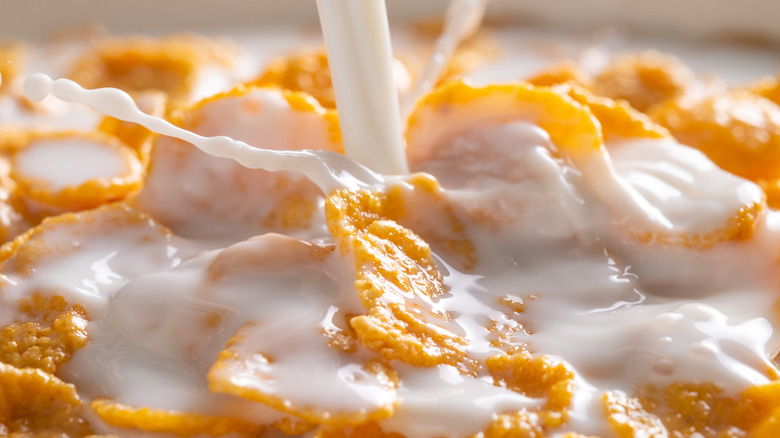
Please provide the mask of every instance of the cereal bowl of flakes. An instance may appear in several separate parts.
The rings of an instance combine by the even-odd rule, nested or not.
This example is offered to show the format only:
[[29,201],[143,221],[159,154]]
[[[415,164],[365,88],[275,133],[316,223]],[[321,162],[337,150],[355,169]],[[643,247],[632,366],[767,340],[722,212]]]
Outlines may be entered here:
[[501,437],[780,437],[780,319],[780,110],[778,5],[773,2],[703,2],[642,4],[617,0],[524,4],[501,0],[313,2],[171,1],[49,3],[0,1],[5,19],[0,38],[0,436],[420,438]]

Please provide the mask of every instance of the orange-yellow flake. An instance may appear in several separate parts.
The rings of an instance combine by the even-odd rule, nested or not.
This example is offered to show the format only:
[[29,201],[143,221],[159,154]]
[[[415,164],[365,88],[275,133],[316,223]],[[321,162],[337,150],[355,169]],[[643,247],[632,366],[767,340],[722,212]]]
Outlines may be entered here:
[[593,90],[595,94],[613,99],[621,99],[626,101],[633,107],[640,111],[645,112],[654,105],[681,95],[694,79],[694,74],[682,61],[670,55],[650,50],[636,53],[630,53],[615,57],[603,71],[594,79]]
[[70,76],[74,80],[86,88],[115,87],[132,94],[155,90],[167,93],[173,102],[186,100],[194,88],[197,70],[202,63],[209,62],[226,65],[230,65],[236,55],[235,48],[203,38],[192,36],[175,36],[161,39],[144,38],[140,37],[103,41],[77,61],[76,66]]
[[25,51],[22,45],[14,43],[4,42],[0,42],[0,77],[2,77],[2,81],[0,84],[0,94],[8,92],[12,83],[22,69],[24,60]]
[[699,149],[720,167],[739,176],[756,181],[761,180],[773,181],[780,178],[780,107],[767,99],[745,91],[714,93],[702,96],[686,96],[669,101],[655,108],[649,113],[653,120],[669,129],[673,136],[682,143]]
[[602,400],[605,410],[608,422],[620,438],[632,438],[640,436],[651,438],[663,438],[668,437],[668,432],[662,423],[659,418],[645,411],[641,404],[637,399],[616,393],[612,392],[605,392],[602,396]]
[[556,63],[541,70],[529,77],[525,78],[525,81],[535,86],[551,86],[569,83],[588,89],[592,88],[592,78],[581,68],[579,64],[570,60]]
[[64,437],[77,438],[91,435],[92,432],[88,423],[81,415],[82,403],[73,385],[65,383],[54,376],[39,369],[32,368],[20,369],[11,365],[0,363],[0,435],[15,437]]
[[618,101],[595,95],[586,89],[574,84],[563,84],[556,88],[565,93],[579,103],[589,108],[600,123],[605,142],[611,142],[635,138],[653,138],[658,139],[671,138],[671,134],[663,127],[651,121],[649,117],[633,108],[624,101]]
[[268,65],[260,76],[250,83],[262,86],[274,85],[292,91],[300,91],[311,94],[324,108],[335,109],[335,96],[327,57],[324,51],[298,53],[274,60]]
[[[254,385],[255,381],[266,381],[272,379],[251,364],[255,361],[261,361],[265,363],[273,363],[273,357],[260,351],[242,352],[241,348],[248,330],[252,328],[254,324],[247,324],[238,330],[229,341],[225,349],[219,354],[215,363],[208,372],[209,389],[214,392],[230,394],[250,400],[263,403],[275,409],[298,417],[306,424],[323,424],[334,427],[354,426],[389,417],[395,408],[393,404],[384,405],[372,410],[358,410],[343,412],[333,411],[327,406],[299,406],[280,395],[270,391],[265,391]],[[378,378],[385,390],[394,391],[398,384],[398,377],[392,369],[377,361],[370,361],[361,366],[365,371]]]
[[61,296],[46,298],[36,294],[22,299],[19,305],[20,310],[26,317],[24,321],[15,322],[0,329],[0,362],[12,365],[18,368],[37,368],[53,374],[60,365],[68,361],[76,350],[86,345],[88,338],[86,313],[81,306],[69,306]]
[[265,427],[234,418],[210,416],[202,414],[161,410],[144,407],[140,408],[132,407],[104,399],[98,399],[91,402],[91,407],[103,421],[111,425],[124,428],[132,428],[150,432],[171,433],[180,436],[206,435],[216,437],[228,435],[235,437],[259,437],[262,433]]
[[779,105],[780,105],[780,72],[777,76],[771,77],[765,77],[758,80],[748,86],[747,90],[753,93],[757,94],[770,100]]
[[[143,181],[143,168],[138,158],[131,149],[120,143],[116,138],[100,132],[88,132],[65,131],[48,133],[41,132],[29,134],[26,144],[11,155],[11,167],[10,176],[16,183],[16,194],[24,204],[24,212],[27,219],[35,223],[48,216],[66,211],[75,211],[94,208],[107,203],[122,200],[140,189]],[[38,142],[56,143],[63,142],[62,148],[68,147],[69,142],[83,142],[113,155],[123,168],[120,173],[106,177],[88,179],[76,184],[57,189],[49,179],[31,176],[19,167],[19,163],[27,153],[35,148]],[[63,172],[73,171],[64,168]]]
[[574,373],[563,364],[553,362],[549,357],[543,356],[534,357],[524,351],[512,355],[504,354],[489,357],[485,363],[497,386],[505,387],[514,391],[533,398],[547,398],[546,403],[540,411],[533,414],[539,418],[538,427],[544,429],[558,427],[565,423],[568,418],[568,408],[571,403],[574,387]]
[[[468,236],[464,225],[455,213],[451,204],[445,196],[442,188],[436,179],[427,174],[419,173],[411,176],[406,182],[389,188],[387,195],[387,204],[395,207],[388,213],[388,218],[411,230],[422,237],[424,241],[433,247],[438,255],[444,258],[450,264],[464,271],[468,271],[476,268],[477,260],[475,247]],[[435,217],[436,221],[430,221],[431,217]]]
[[312,438],[405,438],[405,436],[401,434],[393,432],[385,432],[376,422],[368,422],[368,423],[358,426],[350,428],[340,428],[322,427],[317,429]]
[[426,95],[419,103],[409,119],[406,135],[407,143],[407,155],[412,168],[429,157],[437,146],[472,129],[515,121],[524,121],[538,126],[548,133],[553,144],[563,153],[576,161],[603,151],[603,140],[599,123],[591,111],[564,93],[548,87],[537,87],[524,83],[497,84],[477,87],[461,82],[452,82]]
[[610,392],[605,393],[602,398],[609,422],[621,438],[630,438],[638,436],[655,437],[668,437],[739,438],[749,436],[764,438],[774,437],[773,433],[777,432],[780,418],[780,382],[776,381],[768,384],[751,386],[736,397],[729,396],[715,383],[676,383],[663,388],[641,387],[634,398]]
[[432,260],[430,247],[411,231],[386,218],[395,215],[392,210],[399,207],[387,202],[387,194],[373,192],[340,190],[334,193],[326,200],[326,217],[329,228],[342,252],[354,256],[356,272],[355,287],[368,314],[351,318],[350,324],[354,328],[360,343],[387,359],[398,359],[417,366],[431,366],[444,363],[456,365],[465,359],[466,340],[446,329],[446,319],[431,308],[430,299],[444,293],[442,277]]
[[54,247],[47,242],[48,233],[68,232],[76,240],[86,237],[125,227],[138,227],[147,230],[149,237],[157,235],[167,236],[169,231],[153,222],[148,215],[139,212],[121,203],[116,203],[103,206],[97,209],[74,213],[67,213],[47,218],[39,225],[30,229],[13,240],[0,247],[0,268],[5,272],[13,272],[23,276],[32,275],[39,264],[45,261],[47,257],[54,256],[78,248],[71,245],[63,247]]

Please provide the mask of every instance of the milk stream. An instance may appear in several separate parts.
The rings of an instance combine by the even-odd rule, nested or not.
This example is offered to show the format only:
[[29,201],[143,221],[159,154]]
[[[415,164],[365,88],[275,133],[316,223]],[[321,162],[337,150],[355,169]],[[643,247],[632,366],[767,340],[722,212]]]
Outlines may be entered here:
[[394,77],[393,60],[389,28],[384,0],[318,0],[317,4],[332,77],[346,155],[378,172],[388,174],[400,174],[409,172],[404,151],[404,144],[398,98]]
[[429,58],[422,72],[410,92],[403,97],[401,104],[401,119],[406,120],[413,110],[418,100],[428,92],[433,89],[448,61],[452,56],[459,43],[473,35],[479,28],[489,0],[455,0],[450,3],[445,16],[443,31],[436,40],[432,54]]

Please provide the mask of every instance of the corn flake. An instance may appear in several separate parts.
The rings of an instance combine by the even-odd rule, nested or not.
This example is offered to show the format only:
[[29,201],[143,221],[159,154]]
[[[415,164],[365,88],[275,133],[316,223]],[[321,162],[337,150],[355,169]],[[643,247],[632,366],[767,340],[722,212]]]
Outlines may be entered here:
[[65,436],[74,438],[91,435],[90,426],[81,415],[82,403],[73,385],[65,383],[54,376],[39,369],[33,368],[20,369],[8,364],[0,363],[0,432],[5,432],[13,436],[38,437]]
[[659,139],[672,138],[671,134],[663,127],[652,122],[649,117],[633,108],[625,102],[595,95],[586,89],[573,84],[560,85],[557,89],[565,93],[579,103],[589,108],[600,123],[605,142],[611,142],[634,138],[655,138]]
[[432,260],[430,247],[409,230],[386,218],[392,215],[393,204],[388,203],[387,194],[342,190],[334,193],[326,200],[326,216],[329,228],[342,252],[352,254],[356,267],[355,287],[368,313],[351,319],[350,324],[354,329],[361,344],[377,352],[385,359],[397,359],[417,366],[432,366],[440,364],[456,365],[465,359],[467,340],[445,328],[447,318],[431,309],[430,300],[444,293],[442,277]]
[[131,94],[149,91],[162,91],[169,95],[173,102],[187,101],[195,87],[197,71],[200,65],[207,62],[229,66],[234,62],[237,53],[232,47],[201,37],[183,35],[157,39],[138,37],[103,41],[77,61],[70,77],[86,88],[117,87]]
[[273,60],[265,69],[257,79],[251,82],[256,85],[263,86],[274,85],[292,91],[299,91],[307,93],[316,99],[324,108],[335,109],[335,96],[327,56],[323,50],[313,52],[304,52]]
[[10,324],[0,329],[0,361],[21,368],[37,368],[53,374],[60,365],[68,361],[76,350],[86,345],[88,340],[86,311],[80,306],[69,306],[61,295],[47,298],[36,294],[22,299],[19,305],[21,312],[25,315],[27,320]]
[[591,112],[564,93],[545,87],[537,87],[523,83],[502,84],[474,87],[462,82],[452,82],[434,91],[421,100],[409,119],[407,133],[407,155],[412,168],[432,154],[434,148],[446,139],[455,137],[475,128],[514,121],[526,121],[537,125],[548,133],[553,143],[565,154],[577,160],[603,151],[603,141],[599,124]]
[[594,78],[593,90],[595,94],[617,100],[625,100],[635,109],[644,112],[655,105],[683,94],[694,78],[693,72],[680,60],[670,55],[651,50],[635,53],[630,53],[615,57],[603,71]]
[[766,99],[746,91],[735,91],[726,93],[715,93],[703,96],[684,96],[667,102],[655,108],[649,113],[652,119],[665,127],[682,143],[699,149],[720,167],[735,174],[754,181],[764,180],[771,181],[780,178],[780,106]]
[[[296,330],[289,330],[290,336],[285,340],[286,348],[278,355],[258,350],[266,343],[267,333],[253,329],[262,322],[246,324],[237,331],[208,373],[209,387],[211,391],[226,393],[266,404],[280,411],[300,417],[305,423],[338,426],[357,425],[391,416],[397,399],[395,393],[398,378],[391,369],[376,361],[361,362],[357,357],[339,356],[332,361],[323,354],[318,355],[319,363],[308,364],[316,380],[312,380],[307,394],[302,395],[296,388],[301,382],[291,380],[284,372],[284,368],[294,368],[307,358],[306,354],[314,348],[305,340],[295,337]],[[341,351],[326,347],[331,355],[341,355]],[[339,375],[327,375],[315,370],[319,366],[324,367],[325,372]],[[308,331],[303,336],[311,336]]]
[[91,407],[101,419],[112,426],[124,428],[133,428],[151,432],[171,433],[182,436],[206,435],[215,437],[228,435],[243,437],[256,437],[262,434],[265,428],[242,420],[225,417],[218,417],[200,414],[161,410],[148,408],[137,408],[128,406],[105,399],[98,399],[91,402]]
[[[124,199],[141,188],[143,176],[143,169],[136,155],[113,137],[96,132],[59,132],[31,134],[25,145],[12,155],[10,176],[17,184],[16,190],[25,207],[25,213],[29,220],[37,222],[44,217],[63,212],[87,209]],[[78,166],[62,166],[52,170],[42,158],[46,156],[58,163],[66,159],[78,162]]]

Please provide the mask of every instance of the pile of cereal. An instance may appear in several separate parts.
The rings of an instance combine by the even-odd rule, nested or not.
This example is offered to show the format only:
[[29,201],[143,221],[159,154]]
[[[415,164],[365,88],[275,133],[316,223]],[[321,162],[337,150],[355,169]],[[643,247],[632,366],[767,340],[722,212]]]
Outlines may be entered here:
[[[486,29],[456,53],[442,83],[418,103],[406,127],[407,157],[413,173],[390,179],[379,189],[349,187],[323,194],[304,174],[247,169],[226,158],[212,158],[185,142],[48,98],[37,104],[23,98],[20,85],[36,49],[15,43],[0,45],[0,148],[0,336],[0,436],[138,436],[487,437],[772,437],[780,435],[780,382],[777,368],[780,224],[780,83],[772,76],[737,88],[706,80],[677,58],[650,50],[619,55],[596,72],[570,59],[509,83],[475,86],[461,78],[500,54]],[[282,55],[238,82],[231,75],[244,56],[230,43],[192,35],[151,38],[85,35],[74,58],[60,69],[86,87],[118,87],[131,93],[141,109],[203,136],[228,136],[263,149],[343,151],[326,56],[318,49]],[[419,54],[409,51],[398,56],[409,78],[419,74]],[[204,93],[206,78],[224,80],[217,93]]]

